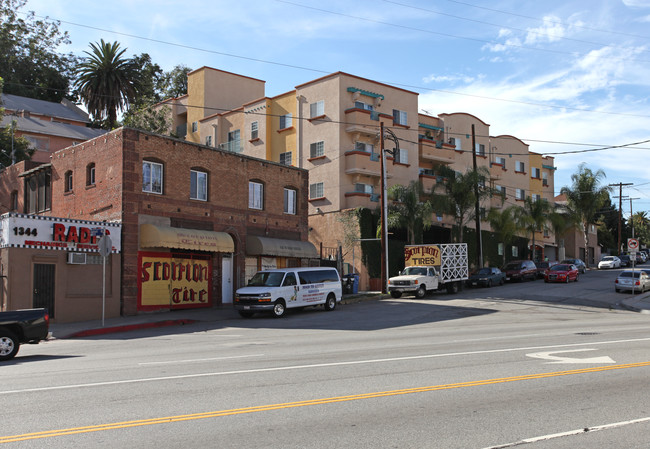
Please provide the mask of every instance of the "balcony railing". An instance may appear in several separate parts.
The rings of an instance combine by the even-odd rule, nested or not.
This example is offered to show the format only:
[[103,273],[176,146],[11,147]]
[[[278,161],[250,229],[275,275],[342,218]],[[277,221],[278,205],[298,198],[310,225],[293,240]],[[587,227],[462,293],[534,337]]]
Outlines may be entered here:
[[233,140],[235,141],[231,141],[223,143],[218,145],[218,148],[221,150],[230,152],[235,153],[241,153],[243,150],[243,146],[241,142],[241,140]]

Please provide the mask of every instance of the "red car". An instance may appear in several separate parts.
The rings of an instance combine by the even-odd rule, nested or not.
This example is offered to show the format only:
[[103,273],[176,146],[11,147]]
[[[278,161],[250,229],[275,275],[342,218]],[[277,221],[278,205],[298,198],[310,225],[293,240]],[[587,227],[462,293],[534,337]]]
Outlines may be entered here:
[[575,265],[571,264],[556,264],[549,268],[545,271],[544,282],[562,282],[567,283],[572,280],[578,282],[579,270]]

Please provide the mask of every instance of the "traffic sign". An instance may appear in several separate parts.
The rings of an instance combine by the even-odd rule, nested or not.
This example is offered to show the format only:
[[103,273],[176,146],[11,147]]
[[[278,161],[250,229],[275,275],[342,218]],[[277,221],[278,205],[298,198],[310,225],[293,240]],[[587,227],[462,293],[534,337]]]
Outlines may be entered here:
[[631,251],[637,250],[639,247],[639,243],[638,239],[634,238],[628,238],[627,242],[628,250]]
[[98,241],[98,249],[101,256],[105,258],[106,257],[111,253],[112,249],[112,242],[109,236],[107,235],[103,235]]

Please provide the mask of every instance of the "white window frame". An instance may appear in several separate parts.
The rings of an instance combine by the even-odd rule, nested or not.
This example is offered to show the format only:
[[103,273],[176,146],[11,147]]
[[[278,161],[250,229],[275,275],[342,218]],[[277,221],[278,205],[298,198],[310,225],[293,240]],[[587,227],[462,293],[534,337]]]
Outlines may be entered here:
[[292,152],[283,152],[285,153],[280,153],[279,163],[285,165],[291,166],[292,164]]
[[525,173],[525,163],[521,161],[516,161],[515,164],[515,172],[521,173]]
[[505,197],[506,195],[506,188],[500,185],[495,185],[495,190],[500,194]]
[[195,170],[190,170],[190,199],[196,200],[207,201],[207,193],[208,175],[206,172]]
[[531,178],[540,179],[541,177],[541,170],[537,167],[532,167],[531,170]]
[[324,198],[324,184],[323,182],[320,182],[316,183],[310,184],[310,199]]
[[324,108],[324,100],[320,100],[318,101],[310,104],[310,118],[320,117],[325,115]]
[[258,121],[255,121],[251,122],[251,140],[256,139],[258,138],[259,134],[259,128]]
[[358,192],[372,195],[373,193],[374,195],[374,186],[369,184],[361,183],[355,183],[355,192]]
[[476,154],[480,156],[485,156],[485,145],[483,144],[476,143]]
[[532,193],[531,198],[533,202],[541,201],[541,195],[537,194],[533,194]]
[[249,201],[248,205],[249,209],[263,210],[264,201],[264,186],[262,183],[255,181],[249,181]]
[[394,124],[400,124],[398,125],[408,126],[408,115],[406,111],[402,111],[397,109],[393,109],[393,120]]
[[521,189],[517,188],[516,191],[515,198],[518,200],[525,200],[525,189]]
[[286,129],[292,127],[292,114],[290,113],[288,114],[282,115],[280,116],[279,129]]
[[408,164],[408,151],[409,150],[400,148],[398,153],[396,162],[402,164]]
[[297,190],[290,188],[284,188],[284,209],[283,211],[285,214],[296,215],[297,205]]
[[198,130],[198,121],[193,121],[191,125],[192,132],[197,132]]
[[319,142],[314,142],[310,144],[310,158],[315,158],[319,157],[324,156],[324,141],[317,141]]
[[505,157],[496,157],[496,162],[494,163],[501,165],[504,169],[506,166],[506,161]]
[[[159,194],[163,194],[164,169],[163,165],[159,163],[150,161],[143,161],[143,167],[142,171],[143,175],[143,192]],[[157,187],[154,178],[159,178],[158,186]],[[147,179],[147,170],[148,172],[148,182]]]

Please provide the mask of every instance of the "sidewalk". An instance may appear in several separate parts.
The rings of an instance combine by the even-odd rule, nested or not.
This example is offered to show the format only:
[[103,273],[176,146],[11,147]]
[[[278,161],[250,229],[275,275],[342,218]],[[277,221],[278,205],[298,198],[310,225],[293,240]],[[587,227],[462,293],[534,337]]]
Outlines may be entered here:
[[[173,311],[149,313],[106,319],[103,327],[101,320],[67,323],[52,323],[49,328],[53,338],[58,339],[77,338],[129,331],[141,329],[170,326],[178,326],[190,324],[197,322],[214,322],[240,318],[237,312],[229,305],[224,307],[177,310]],[[650,314],[650,292],[624,298],[617,304],[624,309],[646,314]],[[351,304],[371,299],[389,298],[389,295],[378,292],[360,292],[356,294],[344,295],[343,299],[340,304]]]

